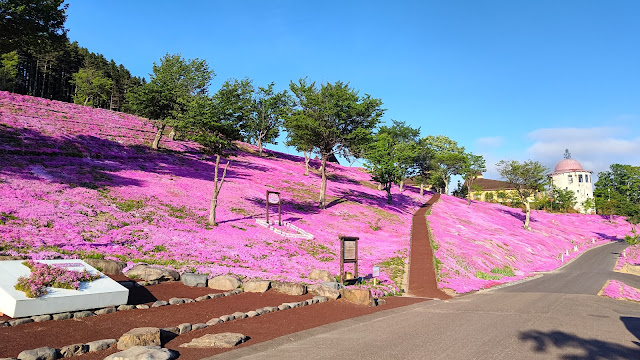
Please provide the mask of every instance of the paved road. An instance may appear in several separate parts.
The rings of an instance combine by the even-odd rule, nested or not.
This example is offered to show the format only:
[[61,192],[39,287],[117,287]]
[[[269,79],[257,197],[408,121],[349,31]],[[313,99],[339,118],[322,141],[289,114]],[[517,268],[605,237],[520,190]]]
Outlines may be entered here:
[[225,353],[213,358],[277,359],[515,359],[640,359],[640,304],[594,296],[608,278],[618,278],[632,285],[639,285],[635,277],[611,272],[616,258],[626,244],[614,243],[589,251],[564,268],[531,281],[509,287],[481,292],[447,301],[435,300],[348,320],[301,332],[263,343]]

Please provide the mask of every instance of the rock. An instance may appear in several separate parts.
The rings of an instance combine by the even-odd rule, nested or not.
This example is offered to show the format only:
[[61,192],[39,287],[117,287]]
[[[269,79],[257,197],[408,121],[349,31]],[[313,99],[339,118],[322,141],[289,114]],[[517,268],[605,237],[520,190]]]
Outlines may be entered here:
[[117,311],[115,307],[108,307],[106,308],[100,309],[95,311],[96,316],[97,315],[101,315],[113,313]]
[[85,344],[75,344],[71,345],[65,346],[60,349],[60,353],[62,357],[66,358],[75,356],[87,353],[89,350],[89,346]]
[[195,301],[194,299],[188,298],[183,298],[181,299],[185,302],[183,303],[194,303]]
[[204,323],[197,323],[192,325],[192,329],[190,330],[194,331],[206,328],[210,325],[208,325]]
[[136,305],[136,308],[139,309],[148,309],[151,307],[148,305],[144,304],[143,304]]
[[287,304],[282,304],[277,307],[279,311],[280,310],[285,310],[290,309],[290,306]]
[[0,322],[0,328],[3,327],[7,327],[11,325],[7,322],[5,321],[1,321],[3,322]]
[[228,290],[233,290],[241,286],[242,284],[238,279],[232,276],[226,275],[220,275],[222,276],[217,276],[208,280],[208,287],[212,289],[225,291]]
[[329,299],[327,297],[321,296],[314,296],[313,299],[317,303],[327,302]]
[[247,317],[251,318],[254,317],[261,315],[256,311],[250,311],[246,313]]
[[76,319],[84,318],[94,316],[96,314],[90,311],[80,311],[78,312],[73,313],[73,318]]
[[178,327],[166,327],[161,329],[163,332],[170,333],[174,335],[179,335],[180,333]]
[[307,287],[307,288],[309,292],[310,293],[314,295],[322,296],[335,300],[339,298],[340,294],[339,290],[337,290],[328,286],[327,286],[319,284],[317,285],[311,285]]
[[32,316],[31,319],[35,322],[40,322],[47,321],[52,319],[52,316],[50,315],[39,315],[37,316]]
[[344,285],[338,282],[333,281],[331,282],[325,282],[321,283],[321,285],[338,290],[344,289],[345,287]]
[[156,307],[159,307],[168,305],[169,303],[166,301],[165,301],[160,300],[155,302],[150,306],[154,308]]
[[102,272],[104,274],[108,274],[113,275],[122,274],[122,270],[126,267],[125,263],[119,261],[102,259],[96,259],[86,258],[88,259],[83,259],[86,263]]
[[283,303],[283,305],[288,305],[290,309],[291,308],[295,308],[300,307],[300,304],[297,302],[292,302],[288,303]]
[[117,348],[120,350],[126,350],[131,348],[135,346],[161,346],[160,329],[153,327],[142,327],[140,328],[135,328],[122,335],[119,339],[117,343]]
[[169,300],[169,304],[173,305],[182,304],[184,303],[184,300],[181,298],[172,298]]
[[213,318],[206,322],[206,325],[211,326],[219,324],[224,322],[224,321],[217,317],[215,318]]
[[237,294],[243,293],[244,291],[244,289],[240,288],[238,288],[234,290],[233,289],[232,293]]
[[49,347],[43,347],[39,348],[23,351],[18,355],[18,359],[23,360],[56,360],[57,358],[56,349]]
[[236,294],[232,291],[226,291],[228,292],[224,292],[222,295],[226,297],[231,296]]
[[249,339],[245,335],[237,333],[233,333],[225,332],[226,333],[214,334],[208,334],[202,337],[193,339],[191,342],[180,345],[180,347],[195,348],[231,348]]
[[223,322],[227,322],[232,320],[235,318],[231,315],[224,315],[218,318]]
[[221,293],[214,293],[206,295],[208,296],[212,299],[221,298],[219,297],[223,297],[225,296]]
[[247,314],[243,312],[234,312],[231,316],[235,319],[243,319],[247,317]]
[[124,311],[131,310],[137,307],[133,305],[128,305],[124,304],[122,305],[121,305],[116,308],[118,312],[119,311]]
[[309,299],[305,301],[306,306],[307,305],[311,305],[315,303],[312,299]]
[[184,285],[192,287],[206,287],[207,285],[207,277],[209,277],[205,274],[188,273],[184,273],[181,277],[181,280]]
[[271,283],[271,287],[276,291],[289,295],[293,295],[297,296],[306,294],[306,286],[304,285],[292,282],[282,282],[276,281]]
[[340,291],[342,298],[350,302],[360,305],[371,306],[375,306],[375,301],[369,289],[344,289]]
[[313,270],[312,270],[308,277],[312,280],[320,280],[324,282],[330,282],[335,281],[335,277],[331,275],[330,271],[325,270],[315,269]]
[[125,275],[132,278],[136,278],[141,279],[148,282],[153,281],[176,281],[180,279],[179,273],[174,270],[160,267],[156,266],[152,266],[144,264],[134,266],[131,270],[127,271]]
[[87,343],[88,348],[88,352],[95,352],[104,350],[108,349],[117,343],[115,339],[104,339],[102,340],[98,340],[90,342]]
[[34,320],[30,318],[19,318],[17,319],[8,321],[9,325],[12,326],[16,326],[24,324],[33,322]]
[[275,312],[279,310],[279,308],[278,307],[266,306],[268,307],[264,307],[263,310],[268,313],[271,312]]
[[53,320],[64,320],[72,318],[72,314],[68,312],[63,313],[53,314],[52,317]]
[[243,285],[244,289],[245,292],[258,293],[263,293],[267,291],[270,287],[271,283],[270,281],[262,280],[251,280],[247,282],[246,281]]
[[136,346],[129,349],[107,356],[104,360],[170,360],[176,358],[176,354],[172,351],[168,349],[161,349],[160,346]]
[[386,300],[382,299],[375,299],[376,303],[376,306],[378,306],[386,304]]
[[198,302],[208,300],[212,298],[208,295],[203,295],[205,296],[202,296],[195,298],[195,301]]
[[192,324],[188,323],[184,323],[177,326],[180,335],[185,334],[191,331],[192,331]]

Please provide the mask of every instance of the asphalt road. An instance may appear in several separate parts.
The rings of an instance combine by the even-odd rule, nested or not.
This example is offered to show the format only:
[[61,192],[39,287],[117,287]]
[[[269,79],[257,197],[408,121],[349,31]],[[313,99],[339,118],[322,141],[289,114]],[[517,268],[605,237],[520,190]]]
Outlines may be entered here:
[[627,246],[623,243],[613,243],[589,251],[563,268],[530,281],[507,287],[484,291],[447,301],[435,300],[348,320],[293,334],[267,342],[227,352],[212,359],[451,359],[640,359],[640,304],[595,296],[608,279],[619,279],[630,285],[640,287],[640,282],[635,276],[615,273],[612,270],[619,253]]

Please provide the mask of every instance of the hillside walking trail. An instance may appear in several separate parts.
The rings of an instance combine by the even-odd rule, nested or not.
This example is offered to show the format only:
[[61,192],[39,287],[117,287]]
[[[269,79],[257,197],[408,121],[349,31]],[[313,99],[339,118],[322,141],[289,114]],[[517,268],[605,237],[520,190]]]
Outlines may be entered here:
[[322,359],[331,358],[394,359],[640,359],[640,304],[596,296],[597,292],[607,279],[621,279],[631,286],[640,286],[637,278],[613,272],[619,254],[628,245],[623,242],[614,242],[588,251],[566,266],[535,279],[503,288],[486,290],[444,301],[437,300],[421,302],[413,305],[384,311],[292,334],[270,341],[231,351],[209,359]]
[[431,246],[429,232],[426,219],[426,215],[429,210],[440,198],[440,194],[435,194],[413,215],[412,224],[410,253],[408,294],[413,296],[420,297],[435,298],[445,300],[451,298],[437,287],[436,275],[433,260],[433,252]]

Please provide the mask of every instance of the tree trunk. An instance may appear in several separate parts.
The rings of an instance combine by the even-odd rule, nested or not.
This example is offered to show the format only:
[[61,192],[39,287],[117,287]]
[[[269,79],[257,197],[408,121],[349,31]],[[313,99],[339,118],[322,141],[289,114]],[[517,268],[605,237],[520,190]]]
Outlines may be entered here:
[[424,194],[424,185],[422,182],[420,185],[420,196],[423,196]]
[[91,97],[86,97],[83,105],[86,106],[90,98]]
[[448,179],[445,177],[443,177],[444,187],[444,194],[449,194],[449,186]]
[[165,125],[163,124],[158,128],[156,133],[155,138],[152,144],[152,149],[154,150],[158,150],[159,142],[162,136],[163,132],[165,128]]
[[326,204],[326,198],[327,178],[326,169],[327,155],[323,154],[321,162],[321,166],[320,170],[321,174],[321,184],[319,200],[319,205],[321,209],[324,209]]
[[257,145],[259,149],[259,155],[261,158],[263,150],[262,145],[262,141],[261,137],[258,137],[257,141]]
[[210,210],[208,224],[212,226],[217,226],[216,219],[217,198],[219,194],[225,178],[228,166],[229,166],[229,161],[225,166],[221,180],[218,183],[218,173],[220,161],[220,155],[216,155],[216,159],[214,171],[214,188],[210,205]]
[[174,128],[173,127],[169,135],[169,139],[173,141],[174,139],[175,141],[175,138],[176,132]]
[[404,184],[404,180],[401,180],[399,184],[399,191],[402,192],[403,190]]
[[531,230],[529,226],[531,209],[529,201],[526,199],[525,198],[526,215],[524,227],[527,230]]
[[391,187],[389,184],[385,189],[387,193],[387,202],[388,204],[392,204],[392,200]]
[[311,152],[304,151],[305,167],[305,171],[304,175],[307,176],[309,175],[309,164],[310,160]]

